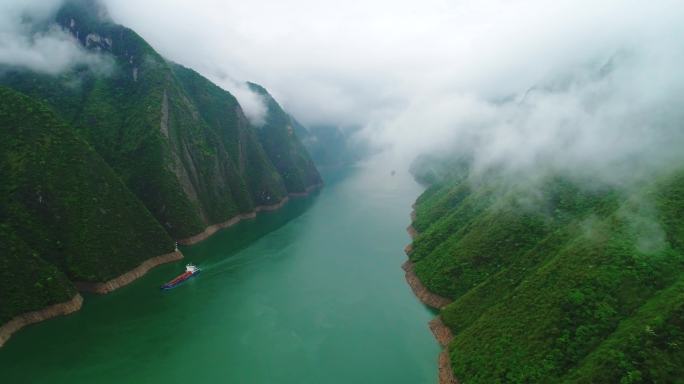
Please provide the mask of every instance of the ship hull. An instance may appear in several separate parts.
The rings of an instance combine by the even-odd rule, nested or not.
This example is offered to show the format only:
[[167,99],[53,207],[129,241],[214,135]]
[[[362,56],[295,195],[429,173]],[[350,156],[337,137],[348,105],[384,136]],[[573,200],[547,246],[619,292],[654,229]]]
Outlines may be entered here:
[[169,290],[174,288],[188,280],[194,277],[200,273],[199,269],[198,271],[197,271],[193,273],[189,273],[187,272],[181,275],[161,286],[162,291],[163,290]]

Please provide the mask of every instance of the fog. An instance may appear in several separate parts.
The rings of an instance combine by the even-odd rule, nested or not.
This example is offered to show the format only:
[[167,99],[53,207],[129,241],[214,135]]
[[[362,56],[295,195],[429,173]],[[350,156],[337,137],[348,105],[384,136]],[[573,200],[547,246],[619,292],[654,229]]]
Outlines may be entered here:
[[55,26],[40,29],[41,24],[50,22],[61,4],[62,0],[20,1],[3,0],[0,4],[0,65],[25,68],[38,72],[50,74],[58,74],[77,65],[84,65],[105,71],[110,63],[101,55],[86,51],[72,35]]
[[255,81],[267,87],[292,115],[309,125],[362,126],[361,137],[405,160],[425,152],[472,153],[477,169],[500,164],[517,170],[547,168],[600,171],[601,177],[619,180],[634,173],[634,166],[645,171],[682,161],[684,73],[680,66],[684,57],[684,4],[677,1],[549,1],[529,0],[505,1],[317,1],[299,0],[284,2],[260,0],[245,2],[152,0],[139,7],[133,0],[106,0],[113,18],[136,29],[166,56],[190,66],[218,82],[222,73],[234,79]]
[[[402,168],[420,153],[466,154],[473,157],[475,171],[498,165],[517,172],[548,170],[586,173],[617,183],[683,162],[684,83],[684,3],[677,1],[512,0],[444,1],[332,1],[294,0],[290,1],[148,0],[103,0],[114,20],[137,31],[165,57],[193,68],[236,95],[253,123],[260,125],[265,110],[261,100],[244,86],[244,80],[263,84],[288,111],[307,126],[362,127],[356,137],[381,149]],[[56,1],[13,2],[3,5],[0,62],[15,62],[53,73],[86,57],[56,30],[46,35],[28,35],[11,3],[21,4],[36,15],[47,14]],[[45,60],[61,56],[53,52],[67,52],[68,60]]]

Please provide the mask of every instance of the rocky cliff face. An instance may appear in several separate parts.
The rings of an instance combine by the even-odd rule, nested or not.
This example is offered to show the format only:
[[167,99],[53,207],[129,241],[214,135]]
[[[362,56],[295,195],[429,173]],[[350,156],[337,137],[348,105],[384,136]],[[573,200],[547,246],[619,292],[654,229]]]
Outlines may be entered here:
[[273,97],[262,87],[253,83],[249,83],[250,88],[262,96],[266,103],[267,112],[264,124],[257,128],[260,141],[270,160],[282,177],[288,192],[305,192],[307,187],[319,184],[321,179],[308,153],[297,136],[295,127],[299,124],[288,114],[284,111]]

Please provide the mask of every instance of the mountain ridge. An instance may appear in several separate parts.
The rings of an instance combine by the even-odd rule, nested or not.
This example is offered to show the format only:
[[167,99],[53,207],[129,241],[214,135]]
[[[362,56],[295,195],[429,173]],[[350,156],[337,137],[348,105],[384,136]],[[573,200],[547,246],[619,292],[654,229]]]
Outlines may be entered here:
[[[417,175],[419,180],[431,180],[433,184],[416,200],[413,224],[418,232],[408,253],[417,277],[429,291],[453,300],[440,310],[440,319],[455,335],[447,347],[454,376],[468,382],[674,382],[681,377],[682,355],[677,348],[684,340],[684,324],[681,319],[684,256],[681,245],[684,171],[676,166],[630,188],[587,183],[557,174],[547,176],[530,185],[524,179],[513,185],[496,171],[473,178],[466,163],[451,162],[449,167],[426,167],[429,175]],[[449,169],[450,173],[435,178],[434,169]]]
[[0,289],[0,325],[16,316],[70,300],[79,288],[119,281],[124,284],[145,273],[140,269],[144,262],[174,253],[174,241],[202,235],[209,228],[283,202],[291,195],[300,195],[323,183],[314,164],[291,129],[289,117],[279,106],[271,108],[268,127],[259,130],[249,122],[236,98],[195,71],[165,59],[134,31],[109,20],[105,9],[85,1],[70,0],[57,11],[53,24],[42,26],[51,29],[55,24],[72,35],[85,50],[102,57],[101,67],[78,65],[56,76],[5,65],[0,73],[0,133],[4,138],[0,170],[6,182],[0,191],[9,198],[1,204],[0,236],[4,239],[0,267],[3,285]]

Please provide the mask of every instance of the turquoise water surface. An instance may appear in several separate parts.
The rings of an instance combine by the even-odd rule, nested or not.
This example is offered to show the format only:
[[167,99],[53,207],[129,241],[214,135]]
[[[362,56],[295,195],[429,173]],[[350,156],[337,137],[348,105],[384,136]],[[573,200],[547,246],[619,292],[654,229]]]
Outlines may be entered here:
[[[410,207],[421,189],[407,174],[390,175],[391,169],[368,165],[325,174],[326,187],[311,197],[294,199],[278,212],[260,214],[258,218],[221,231],[198,245],[182,248],[187,260],[161,266],[127,287],[104,296],[86,295],[83,309],[75,314],[31,326],[14,335],[0,351],[0,383],[386,383],[436,383],[438,347],[426,324],[435,315],[417,301],[406,284],[400,266],[405,259],[403,248],[410,240],[404,229],[408,224]],[[161,291],[158,286],[179,274],[188,260],[203,268],[201,275],[170,291]]]

